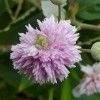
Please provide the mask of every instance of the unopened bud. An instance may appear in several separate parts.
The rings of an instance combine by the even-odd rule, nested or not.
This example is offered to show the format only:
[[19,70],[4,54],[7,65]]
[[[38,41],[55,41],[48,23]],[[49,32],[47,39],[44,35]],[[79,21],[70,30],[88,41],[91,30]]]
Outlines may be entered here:
[[98,61],[100,61],[100,42],[96,42],[96,44],[95,42],[91,48],[91,54],[94,59]]
[[56,5],[61,5],[65,3],[67,1],[65,0],[51,0],[52,3]]

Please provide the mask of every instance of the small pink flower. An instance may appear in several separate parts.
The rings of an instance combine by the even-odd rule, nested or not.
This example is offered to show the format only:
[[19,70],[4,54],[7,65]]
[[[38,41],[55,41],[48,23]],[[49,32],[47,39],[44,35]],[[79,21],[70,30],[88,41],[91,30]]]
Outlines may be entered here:
[[76,30],[77,30],[74,26],[70,25],[70,21],[68,20],[61,20],[59,23],[55,21],[54,16],[49,17],[51,18],[47,18],[42,22],[38,20],[38,25],[39,23],[40,30],[31,28],[31,25],[26,26],[27,30],[26,34],[22,33],[18,34],[20,35],[20,42],[21,43],[14,46],[13,45],[11,50],[13,51],[11,54],[11,58],[13,62],[14,68],[19,70],[19,72],[24,74],[26,75],[35,82],[40,83],[42,83],[41,84],[46,82],[57,83],[57,78],[61,81],[68,76],[69,72],[65,66],[65,65],[68,67],[73,67],[75,63],[80,61],[81,60],[80,51],[78,50],[80,47],[76,45],[76,42],[79,36],[78,37],[79,33],[75,34]]
[[91,94],[100,92],[100,63],[96,63],[94,64],[93,65],[93,66],[86,65],[88,66],[84,67],[86,66],[81,66],[81,69],[85,74],[79,85],[74,89],[73,88],[73,92],[74,96],[79,97],[84,94],[91,95]]

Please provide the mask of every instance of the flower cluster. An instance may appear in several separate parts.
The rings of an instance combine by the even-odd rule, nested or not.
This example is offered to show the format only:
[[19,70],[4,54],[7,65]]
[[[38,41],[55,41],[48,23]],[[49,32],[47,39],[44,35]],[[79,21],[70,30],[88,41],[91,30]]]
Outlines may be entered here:
[[92,65],[94,66],[88,66],[90,65],[85,66],[81,66],[81,69],[85,74],[81,82],[80,83],[73,91],[74,96],[78,97],[84,94],[91,95],[89,94],[98,93],[99,92],[100,94],[100,63],[96,63],[94,64]]
[[32,28],[31,25],[26,26],[27,30],[26,34],[22,33],[19,33],[20,37],[20,44],[18,44],[14,46],[12,46],[11,51],[12,49],[11,57],[15,69],[19,70],[20,73],[26,75],[35,82],[39,83],[41,84],[46,82],[57,83],[57,78],[61,81],[68,76],[69,72],[66,67],[66,66],[70,67],[74,67],[74,65],[75,63],[80,61],[81,60],[80,51],[80,47],[76,45],[76,42],[79,36],[79,34],[77,33],[75,33],[77,29],[74,26],[70,25],[70,21],[68,20],[61,20],[60,22],[56,22],[54,16],[49,17],[51,18],[47,18],[42,22],[38,20],[38,22],[40,30]]

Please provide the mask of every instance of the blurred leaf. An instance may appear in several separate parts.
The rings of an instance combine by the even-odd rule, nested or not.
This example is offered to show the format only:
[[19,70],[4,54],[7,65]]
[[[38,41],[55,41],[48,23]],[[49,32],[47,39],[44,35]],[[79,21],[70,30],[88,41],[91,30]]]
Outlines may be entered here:
[[[40,14],[38,15],[37,16],[32,18],[32,17],[25,19],[25,20],[15,24],[15,25],[12,26],[10,30],[6,32],[0,33],[0,44],[14,44],[18,43],[18,36],[19,38],[18,32],[24,32],[22,33],[26,32],[25,24],[26,25],[28,25],[30,23],[35,29],[37,25],[37,19],[41,19],[40,20],[44,18],[45,17],[41,14]],[[12,37],[14,38],[11,38]]]
[[75,15],[78,13],[79,7],[79,0],[76,0],[76,1],[73,6],[74,7],[74,11]]
[[97,97],[93,95],[87,96],[88,95],[84,95],[78,98],[73,99],[76,100],[100,100],[100,98]]
[[66,78],[62,84],[61,99],[59,100],[73,100],[72,90],[70,80],[69,76],[67,79]]
[[44,100],[43,96],[39,96],[38,99],[39,100]]
[[92,61],[89,56],[90,55],[86,55],[88,54],[83,52],[81,55],[82,55],[82,59],[81,64],[85,65],[90,64],[91,66],[92,62]]
[[[41,0],[41,4],[43,12],[43,14],[47,17],[51,17],[49,16],[53,15],[56,17],[54,18],[58,18],[58,6],[53,4],[50,0],[45,1],[47,0]],[[65,19],[65,9],[64,11],[63,6],[66,4],[64,4],[61,9],[62,20],[63,19]]]
[[0,90],[6,87],[6,83],[4,81],[0,81]]
[[78,15],[80,17],[83,19],[88,20],[95,20],[100,19],[100,0],[81,0],[80,3],[80,7]]
[[12,87],[8,85],[6,85],[6,87],[1,90],[0,91],[0,100],[12,100],[12,99],[14,96],[16,92],[16,90]]
[[21,80],[18,91],[20,92],[24,90],[26,88],[33,84],[31,80],[28,80],[28,78],[24,76],[21,78]]
[[[6,11],[7,11],[4,0],[0,0],[0,15]],[[10,0],[8,0],[8,1],[10,8],[14,7],[15,4]]]
[[33,82],[33,85],[27,88],[23,91],[27,96],[32,97],[36,96],[43,95],[47,94],[49,89],[50,89],[54,86],[51,84],[46,84],[46,83],[42,85],[38,84],[34,84]]
[[[8,12],[4,13],[1,15],[0,16],[0,22],[4,24],[0,24],[0,30],[1,30],[7,26],[11,21],[11,20],[8,13],[6,13]],[[6,21],[3,20],[7,19],[6,20]]]
[[20,77],[15,70],[13,70],[11,66],[6,66],[0,65],[0,77],[1,77],[8,83],[12,86],[14,87],[18,87],[20,82]]
[[[77,81],[81,80],[80,79],[77,72],[75,72],[75,69],[70,69],[70,73],[73,78]],[[75,66],[78,67],[79,69],[79,66]]]
[[[19,86],[21,77],[13,68],[11,65],[11,63],[9,59],[9,54],[0,54],[0,62],[1,60],[0,64],[0,77],[7,82],[7,83],[16,88]],[[2,58],[3,59],[1,59],[1,58]]]
[[22,2],[22,0],[11,0],[14,2],[18,4]]

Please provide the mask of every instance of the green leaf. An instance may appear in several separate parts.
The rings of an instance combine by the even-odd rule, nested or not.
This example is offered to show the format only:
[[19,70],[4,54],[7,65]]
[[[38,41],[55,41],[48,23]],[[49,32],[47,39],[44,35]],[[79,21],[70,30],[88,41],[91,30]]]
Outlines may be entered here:
[[27,88],[23,91],[24,93],[25,94],[29,97],[31,97],[43,95],[48,94],[48,90],[52,88],[54,86],[51,84],[46,84],[46,83],[42,85],[38,84],[34,84],[33,82],[33,85]]
[[11,66],[6,66],[0,65],[0,77],[4,79],[6,82],[12,86],[17,88],[19,85],[20,81],[20,77],[16,71],[14,70],[13,69]]
[[61,97],[61,99],[59,100],[73,100],[72,90],[70,80],[69,76],[67,79],[66,78],[62,84]]
[[21,80],[18,90],[20,92],[24,90],[26,88],[27,88],[33,84],[31,80],[28,80],[28,78],[24,76],[21,78]]
[[[5,12],[7,11],[5,4],[5,0],[0,0],[0,15],[1,15]],[[8,1],[10,8],[14,7],[15,4],[10,0],[8,0]]]
[[13,98],[17,91],[12,87],[11,86],[6,84],[6,87],[1,90],[0,91],[0,100],[14,100],[11,98]]
[[88,54],[83,52],[81,55],[82,55],[82,59],[81,64],[85,65],[90,64],[91,65],[93,63],[91,59],[90,60],[90,56],[86,55]]
[[[70,73],[73,78],[77,81],[81,80],[80,79],[77,72],[76,73],[75,69],[70,69]],[[79,66],[75,66],[78,67],[79,69]]]
[[21,77],[17,72],[17,70],[16,72],[13,68],[13,66],[11,66],[11,61],[9,59],[9,54],[0,54],[0,58],[2,58],[1,62],[2,61],[0,64],[0,76],[4,81],[5,79],[5,83],[6,82],[10,85],[16,88],[18,87],[20,83]]
[[95,96],[96,95],[89,95],[91,96],[84,95],[78,98],[73,99],[76,100],[100,100],[100,98]]
[[95,20],[100,19],[100,0],[92,0],[94,1],[88,0],[81,0],[80,3],[80,8],[78,14],[79,17],[86,20]]
[[[19,42],[18,37],[19,37],[18,32],[21,32],[19,33],[23,32],[24,33],[25,32],[26,34],[26,29],[25,25],[28,25],[30,23],[35,29],[37,25],[37,19],[41,19],[40,20],[44,18],[45,17],[41,14],[40,14],[35,17],[34,18],[30,17],[24,20],[25,21],[19,21],[21,22],[14,24],[16,25],[13,25],[9,31],[0,33],[0,44],[15,44]],[[11,38],[12,37],[14,38]]]
[[22,2],[22,0],[11,0],[14,2],[18,4]]

